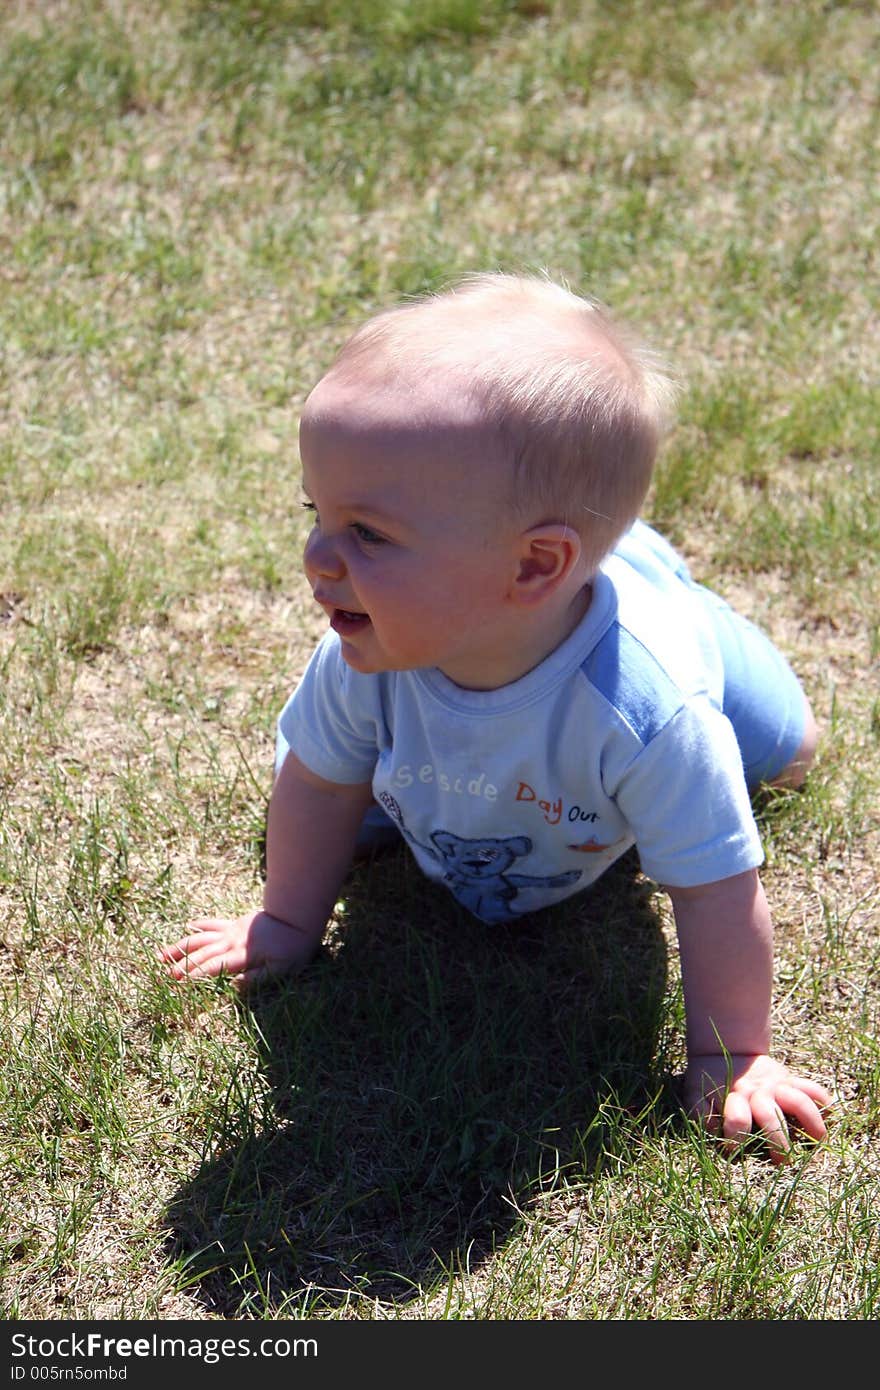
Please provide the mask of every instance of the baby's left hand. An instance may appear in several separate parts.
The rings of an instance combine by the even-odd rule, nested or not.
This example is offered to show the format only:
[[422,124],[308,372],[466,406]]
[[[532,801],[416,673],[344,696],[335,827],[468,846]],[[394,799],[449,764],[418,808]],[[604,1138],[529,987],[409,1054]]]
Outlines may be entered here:
[[787,1161],[791,1145],[786,1115],[791,1117],[802,1132],[817,1142],[825,1138],[827,1131],[822,1115],[833,1107],[833,1099],[824,1087],[809,1079],[792,1074],[784,1065],[763,1054],[720,1054],[695,1055],[689,1058],[684,1080],[685,1106],[689,1114],[702,1119],[711,1131],[721,1133],[727,1150],[736,1150],[755,1129],[763,1135],[773,1161],[779,1163]]

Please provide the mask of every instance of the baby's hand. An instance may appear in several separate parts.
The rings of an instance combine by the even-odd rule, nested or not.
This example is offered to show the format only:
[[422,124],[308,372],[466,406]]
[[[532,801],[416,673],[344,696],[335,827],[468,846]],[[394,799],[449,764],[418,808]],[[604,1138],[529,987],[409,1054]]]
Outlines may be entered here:
[[190,922],[187,936],[159,950],[159,959],[167,965],[170,975],[178,981],[202,979],[226,974],[236,987],[242,989],[274,975],[302,970],[312,958],[319,943],[315,937],[260,910],[254,910],[236,919],[209,919]]
[[763,1135],[774,1163],[785,1162],[789,1154],[790,1140],[786,1116],[790,1116],[802,1132],[816,1141],[822,1141],[827,1133],[822,1114],[833,1107],[832,1097],[822,1086],[809,1079],[792,1074],[785,1066],[763,1054],[710,1054],[690,1057],[685,1075],[685,1105],[688,1113],[702,1119],[712,1132],[721,1132],[727,1149],[731,1151],[742,1145],[755,1128]]

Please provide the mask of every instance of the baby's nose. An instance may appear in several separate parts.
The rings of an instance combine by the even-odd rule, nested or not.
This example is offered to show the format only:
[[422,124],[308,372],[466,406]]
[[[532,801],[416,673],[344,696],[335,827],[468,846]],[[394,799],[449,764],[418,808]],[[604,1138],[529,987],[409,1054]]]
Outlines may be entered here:
[[344,572],[344,565],[340,556],[333,543],[316,528],[312,531],[307,540],[304,551],[304,564],[307,574],[330,578],[340,578]]

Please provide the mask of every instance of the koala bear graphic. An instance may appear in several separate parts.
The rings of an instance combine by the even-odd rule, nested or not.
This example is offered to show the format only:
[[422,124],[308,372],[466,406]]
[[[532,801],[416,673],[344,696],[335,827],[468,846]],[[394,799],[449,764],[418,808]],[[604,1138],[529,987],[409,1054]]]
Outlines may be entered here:
[[534,886],[551,888],[571,886],[582,876],[579,870],[568,871],[551,876],[532,876],[506,872],[515,861],[532,850],[532,841],[524,835],[495,839],[467,840],[441,829],[430,836],[444,867],[444,880],[461,904],[481,920],[492,922],[505,920],[516,914],[512,904],[520,888]]

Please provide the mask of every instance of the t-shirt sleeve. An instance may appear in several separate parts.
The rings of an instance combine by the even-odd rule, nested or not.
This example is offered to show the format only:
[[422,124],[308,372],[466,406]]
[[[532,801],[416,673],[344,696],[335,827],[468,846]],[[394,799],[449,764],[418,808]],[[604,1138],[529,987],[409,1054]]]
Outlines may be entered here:
[[723,879],[759,866],[764,856],[747,789],[738,746],[731,722],[706,699],[698,698],[686,702],[625,769],[612,795],[631,828],[644,872],[667,887],[690,887]]
[[382,700],[377,678],[353,672],[342,657],[338,639],[332,631],[324,637],[314,653],[299,684],[284,706],[278,721],[279,745],[289,748],[316,775],[337,783],[354,784],[371,781],[378,756],[380,727],[382,723]]

